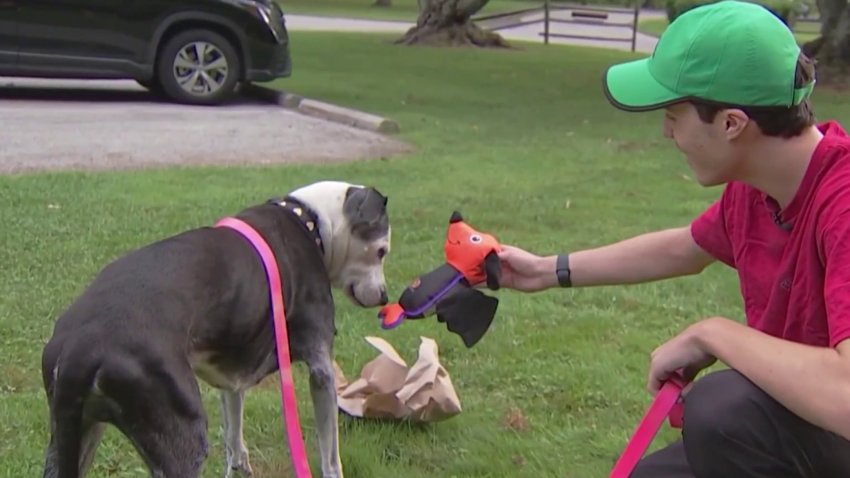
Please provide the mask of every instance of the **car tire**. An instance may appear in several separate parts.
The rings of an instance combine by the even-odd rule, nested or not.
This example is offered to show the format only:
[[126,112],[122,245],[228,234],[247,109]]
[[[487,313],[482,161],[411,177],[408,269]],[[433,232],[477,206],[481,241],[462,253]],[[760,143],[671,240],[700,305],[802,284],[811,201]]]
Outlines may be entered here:
[[195,29],[181,32],[167,40],[163,46],[157,62],[157,80],[163,92],[169,97],[177,102],[200,105],[213,105],[218,104],[232,95],[239,80],[241,69],[241,60],[231,42],[221,35],[211,30]]

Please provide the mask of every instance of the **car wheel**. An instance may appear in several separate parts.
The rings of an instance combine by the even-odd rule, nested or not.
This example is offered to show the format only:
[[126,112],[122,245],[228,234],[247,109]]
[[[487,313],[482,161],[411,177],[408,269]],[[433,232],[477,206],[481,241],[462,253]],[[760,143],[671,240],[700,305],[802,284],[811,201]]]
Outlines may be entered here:
[[169,39],[162,49],[157,66],[158,82],[164,92],[173,99],[179,102],[194,104],[211,105],[219,103],[233,93],[238,82],[241,69],[240,59],[233,45],[225,38],[219,34],[209,30],[189,30],[180,33]]

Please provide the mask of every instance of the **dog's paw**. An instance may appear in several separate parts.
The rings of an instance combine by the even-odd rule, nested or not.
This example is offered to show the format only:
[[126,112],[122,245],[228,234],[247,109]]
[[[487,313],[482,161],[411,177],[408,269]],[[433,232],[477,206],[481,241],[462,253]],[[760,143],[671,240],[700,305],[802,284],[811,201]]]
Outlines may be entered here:
[[339,464],[334,466],[327,466],[323,468],[322,473],[322,478],[344,478],[343,473]]
[[253,476],[253,471],[250,464],[247,450],[244,449],[237,453],[227,453],[227,463],[226,467],[225,478],[245,478]]
[[252,469],[249,463],[245,462],[244,464],[228,465],[225,475],[225,478],[243,478],[252,477],[253,473]]

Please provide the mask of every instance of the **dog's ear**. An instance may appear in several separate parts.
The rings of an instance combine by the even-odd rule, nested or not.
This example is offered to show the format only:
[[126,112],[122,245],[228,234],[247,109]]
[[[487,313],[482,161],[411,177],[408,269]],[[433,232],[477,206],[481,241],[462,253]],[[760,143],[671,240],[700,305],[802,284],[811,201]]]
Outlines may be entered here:
[[343,210],[345,215],[352,225],[374,225],[386,219],[386,209],[388,198],[372,187],[351,187],[347,190]]

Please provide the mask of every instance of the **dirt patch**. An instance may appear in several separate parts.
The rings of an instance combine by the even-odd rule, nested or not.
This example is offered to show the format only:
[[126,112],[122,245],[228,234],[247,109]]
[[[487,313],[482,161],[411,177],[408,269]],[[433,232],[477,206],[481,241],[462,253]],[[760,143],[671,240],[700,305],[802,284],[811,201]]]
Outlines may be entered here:
[[239,165],[338,162],[390,157],[411,152],[413,147],[397,138],[315,118],[252,99],[240,98],[232,103],[217,107],[198,107],[171,104],[158,100],[145,90],[122,82],[80,82],[70,87],[67,82],[52,85],[41,80],[0,80],[0,113],[4,127],[0,129],[0,175],[51,170],[105,170],[198,165]]
[[511,407],[506,413],[504,419],[504,424],[507,428],[517,432],[523,432],[528,431],[529,425],[526,417],[523,411],[516,407]]

